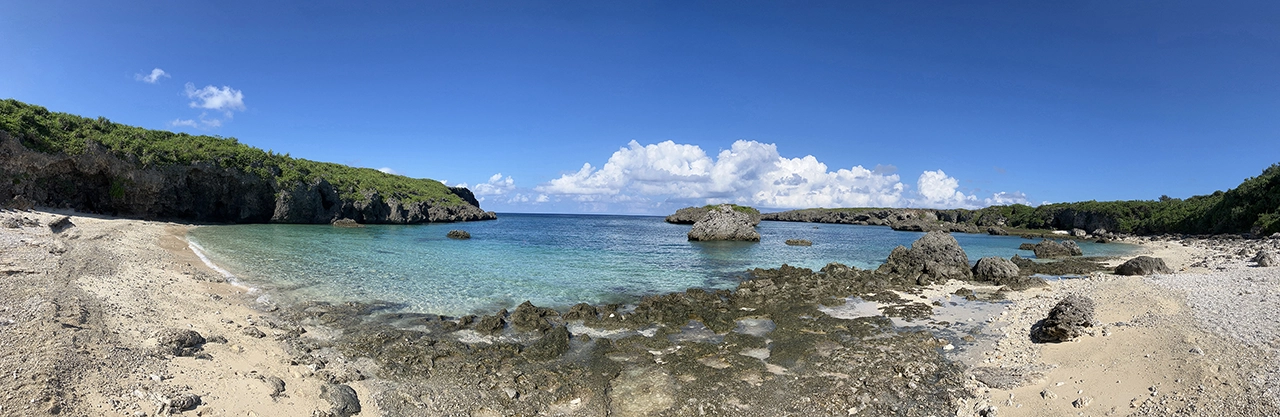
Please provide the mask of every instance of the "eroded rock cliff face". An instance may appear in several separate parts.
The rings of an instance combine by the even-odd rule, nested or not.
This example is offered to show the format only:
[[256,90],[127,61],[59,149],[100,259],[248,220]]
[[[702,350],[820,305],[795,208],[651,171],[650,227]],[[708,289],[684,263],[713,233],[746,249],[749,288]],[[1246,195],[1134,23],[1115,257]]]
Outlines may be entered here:
[[367,190],[359,198],[343,199],[323,177],[307,183],[277,184],[274,179],[210,163],[144,167],[131,157],[119,155],[91,142],[79,155],[48,154],[30,150],[6,133],[0,131],[0,203],[19,198],[41,206],[71,208],[84,212],[151,219],[174,219],[199,222],[254,223],[328,223],[343,217],[362,223],[399,223],[448,222],[495,219],[496,214],[481,210],[470,190],[455,188],[450,189],[466,203],[461,204],[430,200],[409,202],[384,197],[375,191]]

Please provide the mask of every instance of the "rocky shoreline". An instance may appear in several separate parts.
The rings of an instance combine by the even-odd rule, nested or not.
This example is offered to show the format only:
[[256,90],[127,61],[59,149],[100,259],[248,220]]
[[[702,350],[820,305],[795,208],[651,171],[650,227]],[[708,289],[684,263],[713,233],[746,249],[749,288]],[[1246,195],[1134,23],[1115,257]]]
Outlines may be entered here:
[[[8,280],[0,289],[0,362],[35,378],[0,382],[12,395],[0,402],[0,412],[34,413],[56,411],[69,415],[150,415],[182,411],[198,396],[190,412],[205,415],[576,415],[1006,415],[1103,414],[1270,415],[1275,409],[1275,349],[1267,335],[1245,340],[1219,328],[1239,319],[1255,328],[1275,329],[1277,324],[1261,311],[1280,285],[1280,268],[1258,268],[1244,259],[1277,247],[1278,240],[1220,240],[1129,238],[1167,261],[1175,273],[1122,278],[1109,273],[1120,261],[1072,258],[1052,263],[1012,260],[1016,275],[1003,263],[961,266],[945,239],[906,250],[880,271],[863,270],[832,264],[818,271],[788,267],[755,271],[734,290],[685,292],[646,297],[634,305],[579,305],[561,312],[528,304],[484,316],[452,317],[400,313],[395,305],[368,303],[273,305],[227,283],[199,263],[180,240],[182,225],[74,216],[56,229],[57,214],[8,211],[0,235]],[[1073,342],[1037,345],[1028,338],[1031,326],[1068,292],[1095,298],[1101,326]],[[981,327],[945,315],[966,304],[998,309]],[[1098,367],[1128,372],[1119,389],[1102,387]],[[1065,271],[1089,278],[1045,282],[1029,275]],[[1191,368],[1181,355],[1198,347],[1211,362]],[[1150,382],[1156,389],[1136,399],[1131,384]],[[1225,276],[1232,284],[1221,291],[1203,291]],[[202,338],[171,337],[173,329],[193,330]],[[18,348],[36,340],[52,341],[34,349]],[[1158,353],[1122,350],[1127,346],[1158,349]],[[1068,362],[1070,357],[1091,357],[1086,363]]]

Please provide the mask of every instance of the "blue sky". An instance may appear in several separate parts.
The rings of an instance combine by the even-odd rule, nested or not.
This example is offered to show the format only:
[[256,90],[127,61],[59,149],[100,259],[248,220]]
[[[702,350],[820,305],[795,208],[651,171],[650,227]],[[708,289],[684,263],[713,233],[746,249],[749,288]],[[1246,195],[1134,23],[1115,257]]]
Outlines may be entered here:
[[392,170],[405,175],[465,183],[482,195],[484,208],[510,212],[664,213],[684,205],[728,201],[767,207],[866,205],[968,207],[997,203],[1185,197],[1230,188],[1280,159],[1280,4],[1273,2],[791,2],[416,2],[370,5],[354,2],[3,2],[0,26],[0,95],[71,113],[151,128],[219,135],[298,157]]

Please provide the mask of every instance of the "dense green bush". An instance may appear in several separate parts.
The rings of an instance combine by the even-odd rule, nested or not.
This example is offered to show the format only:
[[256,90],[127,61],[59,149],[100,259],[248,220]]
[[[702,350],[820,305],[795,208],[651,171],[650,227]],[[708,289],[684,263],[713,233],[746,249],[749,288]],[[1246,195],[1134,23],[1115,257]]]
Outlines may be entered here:
[[241,144],[236,139],[154,130],[114,123],[105,118],[91,119],[64,113],[51,112],[42,107],[8,99],[0,101],[0,131],[6,131],[28,148],[44,153],[77,155],[86,151],[95,142],[123,159],[133,161],[143,168],[204,163],[241,170],[274,180],[280,188],[301,182],[306,183],[322,178],[330,182],[344,199],[357,200],[363,191],[376,191],[386,198],[395,198],[404,202],[431,200],[443,205],[464,204],[463,200],[438,181],[427,179],[417,179],[383,173],[377,170],[299,159]]

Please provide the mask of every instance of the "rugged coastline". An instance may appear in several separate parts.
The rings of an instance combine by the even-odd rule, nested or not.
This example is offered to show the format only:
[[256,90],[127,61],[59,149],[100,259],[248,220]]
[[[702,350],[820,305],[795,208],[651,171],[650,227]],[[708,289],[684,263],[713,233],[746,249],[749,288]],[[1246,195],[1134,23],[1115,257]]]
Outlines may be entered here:
[[[7,324],[0,327],[0,344],[22,373],[44,376],[14,385],[2,408],[32,414],[56,409],[66,415],[151,415],[176,409],[172,402],[183,394],[199,395],[201,415],[309,415],[313,411],[341,416],[341,386],[351,387],[363,415],[542,414],[575,415],[772,415],[776,414],[945,415],[1041,415],[1076,409],[1070,402],[1091,395],[1086,411],[1164,414],[1164,407],[1190,415],[1249,415],[1274,411],[1274,382],[1254,370],[1274,370],[1275,347],[1239,340],[1196,305],[1214,305],[1168,283],[1212,279],[1239,269],[1252,273],[1233,280],[1265,299],[1277,281],[1274,270],[1248,266],[1244,252],[1276,249],[1274,240],[1182,240],[1129,238],[1169,261],[1175,274],[1127,278],[1095,270],[1115,266],[1076,262],[1088,279],[1053,281],[1015,292],[996,284],[955,280],[922,287],[900,275],[831,265],[820,271],[791,268],[758,270],[734,291],[690,291],[646,298],[634,306],[578,306],[562,312],[525,304],[512,311],[476,317],[448,317],[397,313],[392,305],[304,303],[293,307],[264,304],[202,267],[179,239],[183,225],[72,216],[72,226],[56,233],[47,227],[57,214],[8,211],[2,215],[34,222],[4,229],[7,284],[0,301]],[[1083,293],[1098,298],[1103,327],[1075,342],[1042,346],[1026,341],[1026,329],[1065,293]],[[957,301],[955,292],[977,301],[1003,299],[1004,313],[991,318],[1000,328],[997,340],[946,332],[945,320],[925,318]],[[1154,381],[1158,393],[1134,400],[1090,391],[1098,365],[1140,374],[1123,384]],[[193,357],[157,354],[162,330],[191,328],[208,340]],[[1221,366],[1184,378],[1180,343],[1194,345]],[[855,298],[878,303],[875,315],[835,318],[831,309],[853,308]],[[1062,360],[1100,348],[1116,355],[1072,362]],[[1170,346],[1158,353],[1128,353],[1122,346]],[[32,350],[15,348],[35,337],[55,343]],[[50,282],[65,282],[65,290],[50,292]],[[900,327],[903,320],[924,323],[921,327]],[[64,366],[45,358],[67,356]],[[1237,307],[1231,314],[1257,314]],[[1275,326],[1259,316],[1257,326]],[[1057,399],[1039,395],[1047,388]],[[1238,295],[1221,293],[1228,303]],[[1144,370],[1151,363],[1172,363]],[[158,246],[167,249],[145,257]]]

